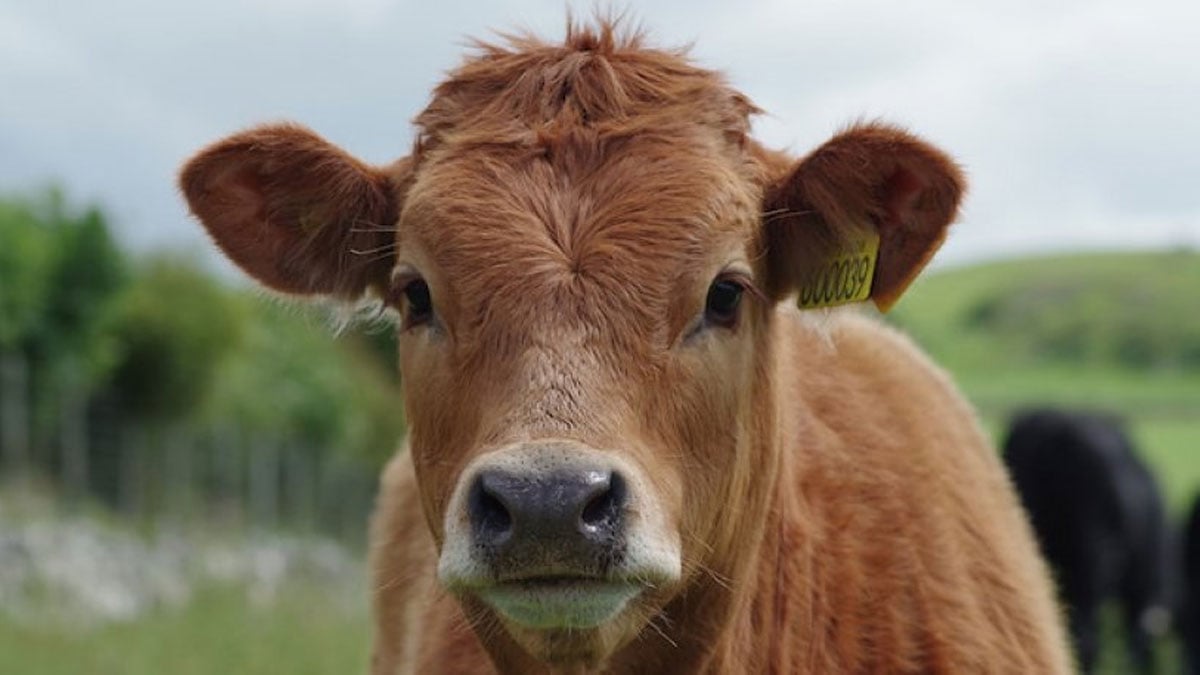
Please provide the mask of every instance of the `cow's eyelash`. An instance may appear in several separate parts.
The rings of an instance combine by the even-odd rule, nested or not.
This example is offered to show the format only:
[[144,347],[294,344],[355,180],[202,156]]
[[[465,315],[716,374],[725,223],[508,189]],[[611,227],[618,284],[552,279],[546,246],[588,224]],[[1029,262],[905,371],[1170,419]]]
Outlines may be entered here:
[[752,277],[749,273],[738,270],[733,271],[726,271],[717,276],[715,280],[727,280],[739,284],[748,295],[757,301],[763,302],[767,302],[767,296],[755,283]]

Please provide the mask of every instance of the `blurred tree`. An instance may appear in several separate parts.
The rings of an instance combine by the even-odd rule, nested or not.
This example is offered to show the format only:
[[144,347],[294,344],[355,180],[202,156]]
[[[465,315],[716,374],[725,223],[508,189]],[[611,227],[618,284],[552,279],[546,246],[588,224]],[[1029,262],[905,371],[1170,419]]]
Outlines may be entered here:
[[193,259],[161,253],[131,264],[114,243],[104,216],[97,208],[73,209],[58,189],[30,197],[0,199],[0,442],[6,467],[15,453],[81,494],[85,490],[142,516],[172,504],[187,511],[201,491],[217,495],[228,503],[253,504],[268,522],[283,518],[341,524],[349,517],[357,520],[368,507],[376,468],[392,451],[403,429],[393,333],[383,322],[338,333],[330,317],[311,308],[228,289],[207,274]]
[[112,238],[103,214],[92,206],[78,216],[59,219],[60,226],[55,247],[54,262],[47,281],[43,321],[32,337],[59,359],[74,362],[69,366],[80,370],[68,376],[81,381],[89,389],[105,378],[115,363],[116,357],[113,337],[105,320],[127,279],[126,263]]
[[223,360],[238,349],[242,335],[244,318],[238,306],[223,289],[194,262],[177,256],[162,255],[151,258],[140,267],[136,279],[122,296],[110,318],[112,332],[118,345],[116,363],[111,383],[125,415],[142,423],[158,424],[183,418],[204,401]]
[[48,228],[41,226],[31,206],[22,200],[0,200],[0,352],[21,349],[27,337],[42,319],[49,280],[53,248],[52,233]]
[[41,320],[44,309],[53,249],[51,232],[39,226],[31,205],[22,200],[0,200],[0,448],[3,452],[5,469],[25,471],[30,457],[31,406],[30,369],[26,348],[29,336]]
[[60,190],[50,189],[34,199],[0,199],[0,349],[22,349],[45,365],[71,360],[84,369],[88,382],[98,382],[112,365],[112,343],[104,331],[103,319],[127,279],[125,260],[112,238],[103,213],[91,206],[76,214],[68,207]]
[[[70,208],[61,190],[52,188],[32,198],[0,199],[0,355],[5,375],[5,408],[1,417],[7,426],[22,426],[15,434],[11,428],[5,432],[6,439],[22,438],[48,468],[58,467],[68,482],[81,487],[87,476],[88,432],[86,418],[89,398],[114,364],[114,343],[103,321],[125,282],[125,260],[112,239],[103,214],[93,206],[80,211]],[[23,449],[12,454],[29,454]]]
[[337,337],[319,311],[258,296],[246,297],[248,317],[244,346],[223,368],[213,400],[211,414],[223,420],[237,420],[238,425],[257,433],[281,436],[295,445],[311,448],[327,448],[328,453],[381,461],[394,447],[404,426],[394,368],[380,357],[375,345],[352,333]]

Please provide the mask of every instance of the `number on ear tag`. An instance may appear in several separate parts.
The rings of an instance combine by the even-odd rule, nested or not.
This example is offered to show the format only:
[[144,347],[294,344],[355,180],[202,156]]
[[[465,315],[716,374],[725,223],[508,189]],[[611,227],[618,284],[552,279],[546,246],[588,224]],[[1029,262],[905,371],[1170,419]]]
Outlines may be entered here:
[[808,309],[835,306],[869,299],[875,271],[880,243],[878,234],[872,227],[852,235],[846,239],[843,246],[831,252],[829,256],[819,262],[810,280],[801,286],[797,301],[798,306],[802,309]]

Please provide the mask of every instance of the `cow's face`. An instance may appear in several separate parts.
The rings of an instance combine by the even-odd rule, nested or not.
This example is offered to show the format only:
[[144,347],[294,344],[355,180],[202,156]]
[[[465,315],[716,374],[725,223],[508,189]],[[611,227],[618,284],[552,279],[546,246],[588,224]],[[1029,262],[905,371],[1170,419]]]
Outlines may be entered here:
[[[228,255],[263,283],[286,292],[353,297],[373,292],[397,312],[411,451],[427,523],[439,549],[438,579],[457,596],[486,643],[506,638],[542,660],[600,662],[639,631],[684,589],[700,583],[726,584],[765,516],[779,445],[771,430],[777,406],[771,356],[774,307],[847,232],[872,228],[882,237],[874,295],[883,304],[895,298],[937,246],[956,208],[962,180],[946,157],[902,131],[874,125],[849,129],[797,164],[762,150],[745,136],[748,104],[714,76],[653,52],[661,71],[626,82],[627,108],[615,112],[583,84],[525,110],[511,88],[545,80],[504,72],[465,73],[442,88],[420,121],[424,133],[414,156],[385,169],[368,168],[301,128],[269,126],[231,137],[191,160],[181,179],[192,208]],[[685,82],[670,110],[660,86],[639,99],[637,85],[670,76]]]
[[538,655],[597,658],[633,634],[698,566],[719,523],[727,520],[738,464],[756,462],[746,429],[756,392],[756,348],[769,304],[763,288],[759,217],[761,189],[721,145],[634,138],[613,153],[464,151],[440,152],[420,168],[400,219],[392,290],[401,319],[400,349],[414,462],[430,527],[440,547],[439,579],[478,613],[496,616],[522,645]]

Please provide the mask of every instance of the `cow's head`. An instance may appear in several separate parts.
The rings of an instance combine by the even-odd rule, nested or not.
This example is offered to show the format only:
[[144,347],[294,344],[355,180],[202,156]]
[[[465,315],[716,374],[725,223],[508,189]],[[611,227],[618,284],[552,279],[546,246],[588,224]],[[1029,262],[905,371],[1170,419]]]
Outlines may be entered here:
[[944,155],[904,131],[876,124],[853,126],[797,162],[763,149],[746,135],[753,106],[715,74],[694,67],[678,55],[619,42],[606,30],[573,32],[564,47],[522,42],[509,49],[488,47],[441,85],[417,121],[420,137],[411,156],[387,167],[369,167],[299,126],[266,126],[235,135],[198,154],[183,170],[182,186],[192,209],[227,255],[263,284],[283,292],[355,298],[373,293],[396,310],[412,460],[428,525],[440,553],[438,574],[493,650],[519,648],[545,661],[602,661],[695,586],[738,576],[764,521],[780,444],[773,433],[779,389],[771,357],[779,306],[847,237],[866,228],[882,238],[872,296],[883,306],[893,301],[934,252],[955,212],[963,184],[959,172]]

